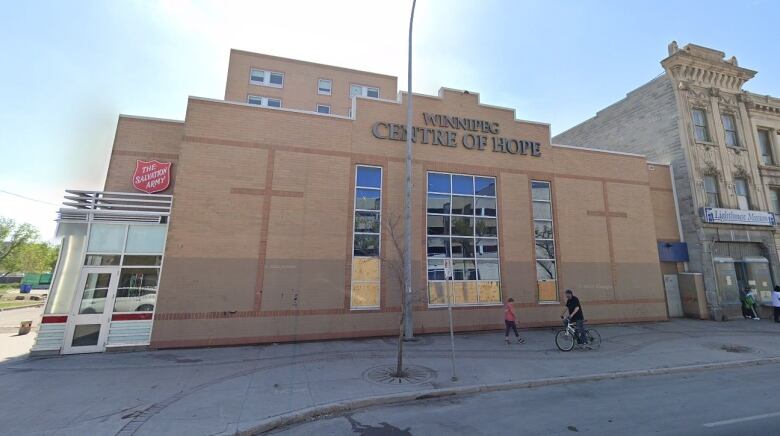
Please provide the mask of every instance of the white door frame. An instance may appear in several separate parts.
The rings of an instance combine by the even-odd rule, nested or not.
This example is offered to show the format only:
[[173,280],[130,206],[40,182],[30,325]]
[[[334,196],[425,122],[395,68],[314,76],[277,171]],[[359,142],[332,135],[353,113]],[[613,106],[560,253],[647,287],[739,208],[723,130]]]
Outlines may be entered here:
[[[62,354],[70,354],[100,352],[104,351],[107,340],[108,331],[119,279],[120,267],[88,267],[82,267],[77,290],[67,322],[65,339],[62,350]],[[79,313],[84,291],[90,274],[110,274],[109,285],[104,304],[102,313]],[[94,324],[100,325],[98,340],[95,345],[83,346],[73,346],[72,342],[76,326]]]

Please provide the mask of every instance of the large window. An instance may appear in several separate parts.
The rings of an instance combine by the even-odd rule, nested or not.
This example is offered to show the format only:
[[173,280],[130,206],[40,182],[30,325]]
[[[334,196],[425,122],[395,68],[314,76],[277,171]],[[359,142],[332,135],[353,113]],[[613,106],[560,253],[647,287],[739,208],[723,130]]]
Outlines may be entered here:
[[739,147],[739,140],[738,138],[736,124],[734,116],[731,114],[722,114],[721,117],[724,129],[725,135],[725,142],[727,146],[735,147]]
[[770,133],[770,131],[765,129],[758,129],[759,149],[761,158],[761,162],[765,165],[775,165],[774,154],[772,148],[772,143]]
[[113,311],[118,312],[150,312],[154,310],[159,282],[160,271],[167,232],[167,225],[119,224],[92,223],[90,230],[90,237],[84,262],[84,266],[121,266],[118,286]]
[[351,294],[351,309],[369,309],[380,308],[380,278],[381,206],[382,184],[382,167],[358,165],[356,168],[355,181],[354,222]]
[[706,117],[706,113],[703,109],[695,108],[691,110],[692,116],[695,140],[699,142],[709,142],[710,140]]
[[[453,305],[497,304],[501,302],[497,218],[496,178],[433,172],[428,172],[427,177],[427,268],[429,305],[447,305],[447,294],[451,291]],[[444,268],[446,258],[452,259],[453,275],[452,287],[448,292]]]
[[265,86],[281,88],[283,87],[284,79],[284,74],[279,72],[275,72],[252,68],[250,71],[250,84]]
[[359,96],[375,98],[379,98],[379,88],[367,86],[352,84],[350,87],[350,97]]
[[744,210],[750,210],[750,200],[747,180],[744,178],[735,178],[734,183],[735,188],[735,192],[737,199],[739,209]]
[[703,177],[704,190],[705,194],[705,202],[706,207],[715,208],[720,208],[720,199],[719,194],[718,183],[716,177],[711,175],[708,175]]
[[282,106],[282,101],[279,99],[265,97],[252,95],[249,95],[247,101],[250,104],[259,106],[272,107],[276,107],[278,108]]
[[538,297],[538,302],[558,302],[557,278],[557,267],[555,247],[551,190],[550,181],[531,181],[533,224],[534,230],[536,266]]

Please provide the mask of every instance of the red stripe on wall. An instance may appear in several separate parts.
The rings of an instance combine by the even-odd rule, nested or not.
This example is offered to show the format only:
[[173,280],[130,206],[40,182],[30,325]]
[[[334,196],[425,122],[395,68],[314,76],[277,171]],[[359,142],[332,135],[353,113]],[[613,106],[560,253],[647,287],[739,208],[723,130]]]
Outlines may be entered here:
[[146,313],[133,313],[117,314],[113,314],[111,320],[114,321],[143,320],[152,320],[152,315],[151,311]]
[[43,324],[52,323],[64,323],[67,321],[68,317],[67,315],[55,315],[53,316],[43,316],[41,323]]

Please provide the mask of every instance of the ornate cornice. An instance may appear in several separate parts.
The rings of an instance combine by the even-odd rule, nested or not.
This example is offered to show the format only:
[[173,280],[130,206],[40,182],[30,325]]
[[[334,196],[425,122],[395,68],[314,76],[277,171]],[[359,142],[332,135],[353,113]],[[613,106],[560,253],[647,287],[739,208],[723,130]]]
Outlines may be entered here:
[[745,102],[747,108],[750,110],[758,111],[775,115],[780,116],[780,98],[772,97],[768,95],[760,95],[746,92],[740,95],[740,99]]
[[723,52],[689,44],[679,50],[674,42],[669,47],[670,56],[663,60],[661,64],[676,83],[685,82],[705,88],[709,88],[711,93],[715,95],[721,90],[736,93],[740,92],[744,83],[754,77],[757,71],[739,67],[735,57],[725,61]]

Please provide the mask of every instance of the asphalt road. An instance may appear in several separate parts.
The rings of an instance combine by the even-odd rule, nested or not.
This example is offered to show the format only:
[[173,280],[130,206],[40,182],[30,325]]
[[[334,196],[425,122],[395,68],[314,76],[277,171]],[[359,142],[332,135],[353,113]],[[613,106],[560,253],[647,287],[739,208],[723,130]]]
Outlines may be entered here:
[[369,436],[474,435],[577,435],[581,434],[608,435],[776,435],[780,434],[780,365],[764,365],[734,369],[555,386],[490,393],[466,397],[420,401],[413,404],[366,409],[349,414],[306,423],[275,431],[275,435],[358,435]]

